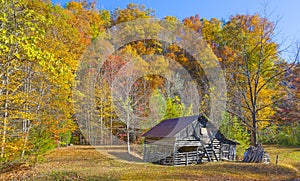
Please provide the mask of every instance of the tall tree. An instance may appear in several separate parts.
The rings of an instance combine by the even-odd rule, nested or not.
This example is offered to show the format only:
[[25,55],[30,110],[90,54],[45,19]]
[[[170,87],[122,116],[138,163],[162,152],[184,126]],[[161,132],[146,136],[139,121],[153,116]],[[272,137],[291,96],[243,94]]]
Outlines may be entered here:
[[[148,64],[140,57],[130,48],[121,51],[122,56],[121,57],[127,62],[126,66],[122,67],[118,73],[114,78],[113,84],[113,101],[117,111],[119,119],[126,124],[127,142],[127,149],[129,154],[131,152],[130,145],[130,137],[131,133],[134,133],[135,129],[139,129],[140,120],[142,120],[144,116],[143,117],[144,112],[143,107],[146,107],[146,103],[145,99],[150,93],[150,89],[146,89],[146,80],[141,81],[139,86],[137,83],[140,74],[143,69],[143,65]],[[130,61],[135,60],[137,61]]]
[[[277,120],[272,124],[273,128],[268,130],[272,130],[273,135],[277,135],[270,142],[282,144],[287,145],[300,145],[299,138],[300,132],[299,123],[300,113],[299,115],[300,109],[300,81],[299,77],[300,73],[300,67],[298,62],[292,69],[285,73],[282,82],[284,89],[284,95],[280,102],[276,103],[276,113],[272,119]],[[287,66],[291,66],[288,63]]]
[[286,70],[283,65],[279,55],[278,44],[275,43],[273,39],[275,32],[276,25],[265,17],[261,17],[258,15],[237,15],[230,18],[228,22],[224,24],[214,19],[210,21],[204,21],[203,30],[212,30],[210,31],[205,31],[203,35],[212,46],[216,54],[220,59],[222,65],[225,69],[227,73],[227,82],[232,87],[229,94],[228,107],[229,112],[238,116],[249,129],[252,133],[252,144],[257,145],[257,136],[260,128],[264,127],[265,123],[269,120],[274,113],[274,101],[278,100],[279,96],[278,90],[279,78]]
[[17,1],[12,0],[8,1],[0,1],[1,10],[1,39],[0,37],[1,44],[0,49],[1,79],[2,79],[0,91],[1,103],[1,134],[1,161],[10,161],[24,156],[24,152],[28,150],[28,137],[30,129],[36,118],[36,110],[37,106],[34,100],[36,93],[33,86],[37,85],[37,78],[41,71],[39,68],[39,61],[50,58],[49,54],[43,51],[37,46],[37,42],[42,39],[44,32],[44,28],[39,26],[40,23],[45,22],[45,17],[39,14],[33,10],[28,8],[28,2],[23,0]]

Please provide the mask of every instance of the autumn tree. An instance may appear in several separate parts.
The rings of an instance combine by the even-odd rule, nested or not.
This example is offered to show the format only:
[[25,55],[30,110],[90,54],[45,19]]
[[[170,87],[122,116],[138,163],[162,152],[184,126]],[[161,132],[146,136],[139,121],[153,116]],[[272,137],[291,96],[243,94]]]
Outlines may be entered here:
[[[91,4],[84,1],[80,2],[69,2],[64,12],[65,16],[59,17],[64,20],[65,17],[66,20],[63,28],[59,29],[62,32],[57,35],[66,35],[61,38],[65,38],[66,42],[60,42],[63,43],[59,46],[66,46],[65,49],[61,49],[65,52],[69,52],[72,57],[68,56],[64,57],[66,61],[66,65],[70,65],[72,72],[70,78],[71,81],[75,79],[75,73],[78,69],[77,65],[81,66],[79,61],[84,61],[82,62],[87,64],[81,64],[85,67],[81,67],[81,69],[86,72],[82,72],[83,74],[92,75],[97,75],[97,71],[94,69],[89,69],[90,61],[84,59],[80,59],[85,50],[89,45],[95,41],[97,41],[97,37],[105,34],[104,32],[106,27],[110,26],[110,16],[108,12],[104,10],[100,11],[100,12],[95,9],[92,4]],[[99,120],[103,128],[103,116],[97,120],[98,116],[98,112],[93,110],[97,109],[97,105],[93,104],[87,104],[84,108],[75,106],[75,112],[83,115],[80,117],[82,120],[76,119],[77,123],[83,127],[78,126],[83,130],[86,141],[92,144],[96,144],[99,138],[98,129]],[[83,90],[84,91],[79,93],[85,96],[85,102],[93,102],[95,97],[94,96],[94,92],[101,97],[106,95],[102,95],[99,91],[95,89],[96,84],[94,84],[93,80],[87,79],[81,81],[86,81],[86,84],[82,83],[83,87],[91,86]],[[72,94],[72,90],[73,86],[72,81],[69,85],[68,93]],[[103,140],[103,130],[101,128],[100,131],[101,143]],[[99,96],[97,102],[99,105]],[[92,54],[97,52],[89,52]],[[102,90],[102,87],[97,87]],[[74,95],[78,92],[73,92]],[[65,31],[67,30],[71,32]],[[92,94],[92,96],[88,95]],[[100,115],[102,116],[106,114]],[[81,122],[85,122],[84,124]],[[73,105],[69,104],[71,106]]]
[[[299,73],[300,67],[299,69],[299,63],[286,72],[281,84],[283,84],[284,89],[283,90],[285,94],[281,100],[276,104],[276,112],[273,118],[275,120],[274,122],[267,131],[269,130],[274,136],[273,140],[268,140],[269,142],[282,144],[285,145],[300,145],[299,139],[300,133],[299,121],[300,115],[299,116],[300,108],[300,95],[300,84]],[[285,66],[291,66],[289,63]]]
[[278,44],[273,41],[276,25],[265,17],[261,17],[258,15],[237,15],[230,18],[228,22],[221,27],[222,23],[214,20],[207,25],[215,24],[212,32],[205,35],[214,48],[228,74],[228,83],[233,85],[233,89],[229,99],[229,112],[238,116],[249,129],[252,133],[252,144],[257,146],[257,136],[259,129],[264,127],[274,113],[274,101],[278,100],[279,96],[278,92],[279,78],[285,71],[281,60],[279,54]]
[[1,1],[1,45],[0,49],[1,73],[1,82],[0,95],[2,109],[0,118],[1,120],[1,161],[7,162],[23,158],[28,154],[33,154],[37,156],[47,150],[52,148],[54,143],[58,146],[68,144],[70,140],[71,134],[75,127],[73,116],[74,112],[72,104],[72,91],[75,74],[80,57],[85,47],[96,37],[100,35],[105,26],[110,25],[107,21],[107,12],[102,11],[101,14],[92,8],[86,7],[81,3],[71,2],[67,9],[57,6],[52,6],[50,2],[21,0],[17,1],[12,0],[10,1]]
[[36,128],[36,133],[40,128],[40,131],[52,135],[57,145],[68,144],[68,141],[65,144],[62,140],[65,136],[70,137],[70,132],[74,130],[75,126],[73,118],[72,93],[72,89],[74,77],[74,73],[77,67],[79,58],[84,49],[85,44],[82,44],[79,32],[74,25],[73,15],[70,11],[58,6],[49,6],[49,4],[38,1],[30,1],[29,6],[30,8],[35,10],[47,18],[47,23],[39,23],[39,26],[45,27],[45,33],[44,38],[36,44],[42,49],[51,55],[51,59],[46,60],[40,60],[39,63],[41,69],[44,73],[44,78],[41,77],[40,82],[41,87],[38,89],[41,96],[39,99],[39,112],[44,116],[40,116],[37,122],[40,126]]
[[[139,125],[139,120],[143,118],[143,110],[140,109],[145,106],[144,97],[149,94],[148,89],[142,86],[138,86],[136,83],[139,78],[140,72],[142,69],[142,67],[146,62],[140,57],[133,52],[132,53],[130,48],[124,51],[122,57],[127,62],[126,66],[122,67],[118,73],[114,78],[112,85],[113,85],[113,92],[112,94],[113,98],[113,102],[116,107],[118,117],[126,124],[127,144],[127,149],[129,154],[131,152],[130,145],[130,136],[134,129],[139,128],[138,123]],[[146,85],[145,81],[141,81],[142,85]],[[136,61],[130,61],[134,59]]]
[[9,162],[20,158],[24,158],[25,152],[29,151],[30,140],[28,139],[31,129],[37,118],[38,107],[36,98],[39,95],[37,91],[38,87],[39,76],[42,72],[39,66],[40,61],[44,61],[46,59],[50,59],[51,56],[37,46],[37,42],[41,40],[44,34],[44,28],[39,26],[39,24],[45,22],[45,17],[33,10],[28,8],[28,2],[23,0],[19,1],[0,1],[1,9],[1,45],[0,49],[1,79],[2,79],[0,91],[2,109],[0,118],[1,120],[1,162]]

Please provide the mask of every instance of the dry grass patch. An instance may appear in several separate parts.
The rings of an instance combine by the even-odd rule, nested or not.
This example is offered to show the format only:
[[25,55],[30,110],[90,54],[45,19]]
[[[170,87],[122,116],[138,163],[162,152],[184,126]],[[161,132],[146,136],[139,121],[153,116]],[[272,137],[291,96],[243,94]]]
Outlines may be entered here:
[[[222,162],[208,163],[199,165],[183,166],[176,166],[178,167],[156,165],[148,163],[136,162],[123,160],[122,156],[126,155],[124,147],[99,147],[97,152],[93,147],[85,146],[74,146],[65,148],[57,149],[44,156],[45,161],[39,164],[34,168],[24,169],[2,174],[2,180],[26,180],[111,180],[288,180],[295,179],[298,173],[296,169],[297,165],[291,158],[299,158],[298,151],[295,156],[291,150],[292,156],[289,156],[285,163],[282,159],[283,165],[278,165],[272,164],[268,165],[264,164],[253,164],[234,162]],[[270,152],[272,160],[275,152]],[[285,150],[290,152],[290,149]],[[284,150],[278,150],[281,152]]]

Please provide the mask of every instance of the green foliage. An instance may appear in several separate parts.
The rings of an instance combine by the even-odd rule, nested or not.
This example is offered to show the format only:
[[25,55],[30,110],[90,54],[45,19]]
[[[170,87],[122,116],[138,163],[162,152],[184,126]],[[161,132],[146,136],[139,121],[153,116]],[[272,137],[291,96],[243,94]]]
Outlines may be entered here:
[[275,124],[270,124],[270,125],[261,130],[259,137],[259,142],[266,144],[277,144],[278,142],[278,128],[277,130],[278,126]]
[[163,119],[166,112],[167,104],[166,106],[166,101],[163,95],[159,89],[155,89],[152,94],[152,95],[150,99],[150,110],[151,120],[154,120],[154,124],[151,125],[151,127],[152,127],[159,123]]
[[278,141],[277,139],[278,144],[286,146],[300,146],[300,126],[299,124],[295,124],[293,125],[288,125],[282,126],[279,128],[279,132],[277,137]]
[[103,24],[108,27],[111,25],[111,16],[109,11],[107,10],[100,10],[99,12],[102,20],[106,23]]
[[60,133],[60,145],[62,146],[66,146],[70,144],[71,143],[72,135],[71,131],[67,131],[63,133]]
[[262,131],[260,136],[259,137],[260,142],[267,144],[276,144],[284,146],[300,146],[300,125],[296,123],[292,123],[290,124],[280,125],[272,124],[263,130]]
[[34,156],[34,163],[37,163],[39,156],[40,155],[45,153],[50,150],[51,150],[56,147],[55,141],[49,132],[45,127],[39,126],[34,126],[31,131],[29,137],[31,144],[30,149],[28,155],[33,154]]
[[189,116],[192,114],[192,104],[188,107],[186,108],[184,104],[184,102],[183,104],[178,96],[173,97],[175,98],[168,97],[166,101],[166,111],[164,117],[164,119],[174,118],[178,117]]
[[246,148],[248,148],[250,144],[250,136],[245,128],[246,127],[243,127],[239,121],[236,117],[237,116],[231,116],[228,112],[224,112],[223,115],[223,117],[220,125],[220,129],[221,133],[225,135],[226,137],[234,140],[239,142],[240,144],[237,148],[237,154],[242,155],[243,155],[244,152]]

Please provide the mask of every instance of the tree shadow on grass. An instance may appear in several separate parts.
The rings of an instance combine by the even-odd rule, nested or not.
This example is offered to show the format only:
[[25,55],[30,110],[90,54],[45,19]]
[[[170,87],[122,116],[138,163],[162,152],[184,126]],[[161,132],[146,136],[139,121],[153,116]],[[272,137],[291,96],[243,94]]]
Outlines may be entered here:
[[132,162],[143,162],[143,160],[130,154],[126,152],[107,152],[110,154],[114,156],[123,160],[129,161]]

